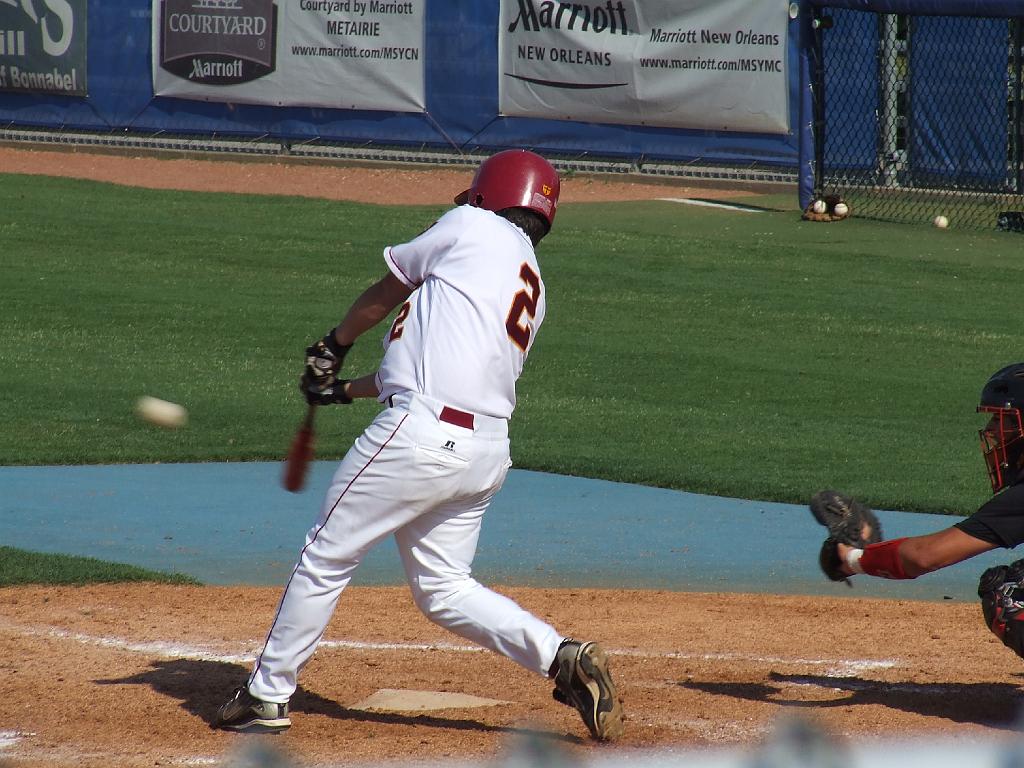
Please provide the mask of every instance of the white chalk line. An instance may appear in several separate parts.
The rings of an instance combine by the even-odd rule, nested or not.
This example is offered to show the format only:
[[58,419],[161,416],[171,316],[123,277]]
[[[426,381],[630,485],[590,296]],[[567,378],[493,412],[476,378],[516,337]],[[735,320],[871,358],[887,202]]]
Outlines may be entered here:
[[0,625],[5,629],[16,631],[23,635],[42,637],[60,640],[70,640],[79,644],[96,646],[160,657],[237,663],[255,660],[255,652],[247,654],[227,654],[207,649],[201,647],[163,641],[147,642],[130,641],[112,636],[96,636],[62,630],[55,627],[32,627],[0,621]]
[[0,751],[13,746],[24,739],[34,737],[36,734],[32,732],[12,731],[0,731]]
[[655,198],[659,201],[672,202],[689,205],[723,209],[746,213],[764,213],[763,209],[755,208],[738,204],[721,203],[698,199],[684,198],[674,198],[666,197],[664,198]]
[[644,658],[664,658],[686,660],[721,661],[734,661],[784,665],[819,666],[826,666],[826,676],[839,677],[847,677],[862,672],[878,669],[888,669],[900,666],[896,660],[867,660],[791,658],[734,653],[720,653],[650,652],[635,650],[616,650],[609,649],[608,654]]
[[[0,626],[27,635],[40,636],[166,658],[242,663],[253,661],[258,653],[257,648],[241,653],[227,653],[205,646],[161,641],[141,642],[110,636],[97,636],[63,630],[52,626],[34,627],[10,623],[0,619]],[[825,667],[824,677],[850,677],[862,672],[899,667],[897,660],[794,658],[737,653],[686,652],[676,651],[653,651],[606,648],[609,655],[633,658],[741,662],[779,665]],[[486,650],[478,646],[447,643],[410,643],[339,640],[322,640],[319,647],[332,649],[412,652],[441,651],[460,653],[474,653]]]

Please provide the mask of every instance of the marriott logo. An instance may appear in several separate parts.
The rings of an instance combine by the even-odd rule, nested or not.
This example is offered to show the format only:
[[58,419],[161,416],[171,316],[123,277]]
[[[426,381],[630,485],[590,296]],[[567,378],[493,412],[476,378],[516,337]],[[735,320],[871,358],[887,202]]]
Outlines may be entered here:
[[273,0],[160,0],[160,65],[163,70],[177,77],[205,85],[226,86],[250,82],[274,72],[276,67],[277,6]]
[[539,31],[543,29],[557,29],[576,30],[587,32],[629,35],[629,29],[626,13],[622,0],[607,0],[602,4],[590,4],[575,2],[557,2],[553,0],[543,0],[537,3],[532,0],[518,0],[518,14],[508,27],[508,32],[515,32],[521,25],[523,31]]

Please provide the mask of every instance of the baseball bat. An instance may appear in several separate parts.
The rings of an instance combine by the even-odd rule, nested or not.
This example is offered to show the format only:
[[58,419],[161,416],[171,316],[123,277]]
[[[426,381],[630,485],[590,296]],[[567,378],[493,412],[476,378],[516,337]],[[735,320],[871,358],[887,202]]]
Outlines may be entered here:
[[282,483],[284,488],[291,492],[298,492],[303,488],[308,468],[314,454],[315,434],[313,424],[316,406],[309,405],[305,418],[295,434],[285,461]]

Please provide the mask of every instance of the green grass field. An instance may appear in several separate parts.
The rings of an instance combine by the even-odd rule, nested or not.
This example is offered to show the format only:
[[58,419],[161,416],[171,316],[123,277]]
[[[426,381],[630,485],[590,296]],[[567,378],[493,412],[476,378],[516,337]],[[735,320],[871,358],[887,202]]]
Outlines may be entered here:
[[[516,467],[756,499],[801,503],[822,486],[840,487],[883,509],[968,513],[989,495],[976,439],[978,392],[991,371],[1024,358],[1016,304],[1024,270],[1021,237],[862,221],[818,225],[800,221],[794,198],[745,199],[776,210],[750,214],[656,202],[562,205],[554,231],[538,250],[548,291],[548,315],[519,386],[519,407],[511,426]],[[411,238],[433,221],[444,208],[400,208],[282,197],[152,191],[81,181],[0,174],[5,192],[0,259],[0,405],[5,413],[0,465],[280,460],[305,407],[295,387],[305,346],[333,326],[356,295],[384,272],[382,247]],[[319,458],[339,458],[377,409],[364,402],[320,414]],[[175,433],[138,423],[131,406],[144,393],[183,403],[190,411],[190,425]],[[359,340],[346,365],[353,374],[370,371],[380,359],[380,329]]]
[[0,587],[34,584],[69,585],[81,586],[85,584],[96,583],[156,582],[187,585],[200,583],[195,579],[184,575],[163,573],[128,565],[107,562],[91,558],[30,552],[0,545]]

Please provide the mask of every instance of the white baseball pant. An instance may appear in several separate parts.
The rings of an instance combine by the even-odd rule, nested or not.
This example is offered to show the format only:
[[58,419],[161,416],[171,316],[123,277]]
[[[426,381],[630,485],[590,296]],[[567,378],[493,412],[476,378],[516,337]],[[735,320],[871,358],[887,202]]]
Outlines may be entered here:
[[309,530],[297,563],[287,583],[262,653],[257,659],[249,683],[250,694],[270,702],[286,703],[297,688],[297,675],[312,656],[330,620],[338,600],[366,553],[388,535],[394,533],[414,602],[430,620],[464,638],[507,657],[531,671],[546,676],[562,639],[553,627],[470,577],[484,511],[504,481],[511,464],[506,420],[473,415],[472,429],[449,422],[465,422],[469,415],[446,407],[437,401],[411,392],[391,397],[392,406],[381,412],[352,446],[336,470],[316,524]]

